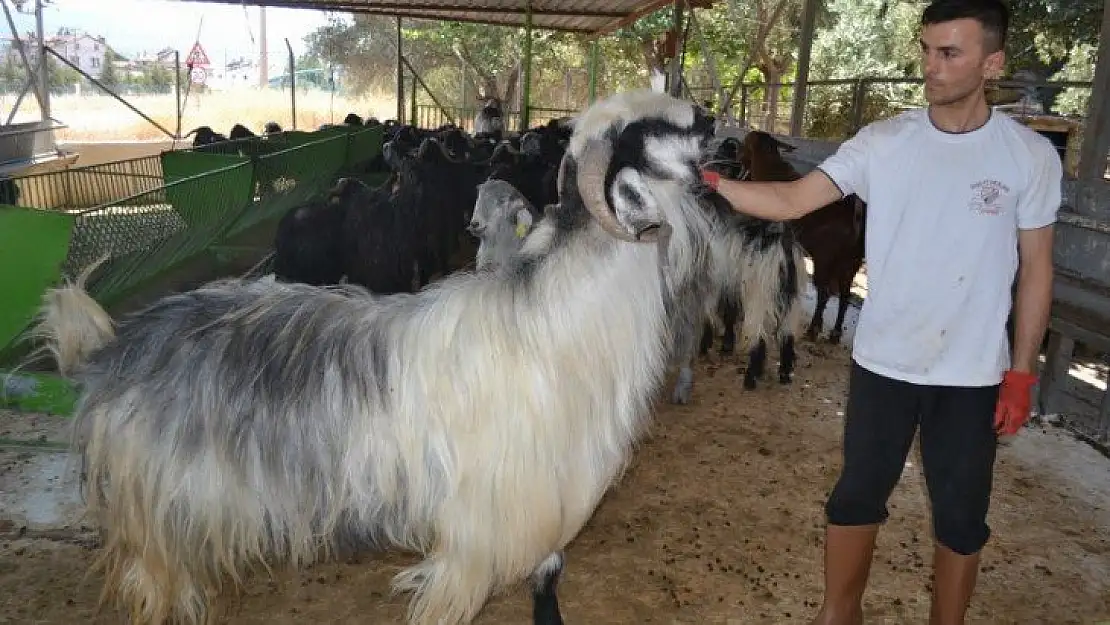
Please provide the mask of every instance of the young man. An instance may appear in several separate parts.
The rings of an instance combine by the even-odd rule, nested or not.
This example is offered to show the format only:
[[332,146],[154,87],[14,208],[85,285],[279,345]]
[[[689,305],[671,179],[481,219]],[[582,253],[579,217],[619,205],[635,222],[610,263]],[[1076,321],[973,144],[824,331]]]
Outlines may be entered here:
[[[888,516],[886,504],[900,476],[916,430],[920,426],[924,472],[932,505],[935,542],[931,625],[962,624],[975,584],[980,551],[991,533],[986,523],[998,434],[1015,434],[1028,419],[1039,346],[1045,331],[1051,302],[1053,225],[1062,199],[1062,166],[1051,142],[985,104],[984,81],[1002,74],[1009,11],[999,0],[936,0],[923,12],[921,38],[927,107],[867,125],[810,174],[793,183],[727,181],[707,171],[703,177],[741,212],[771,220],[794,220],[847,194],[855,193],[868,203],[866,246],[869,290],[855,333],[844,434],[842,471],[826,505],[825,597],[814,625],[862,624],[862,602],[878,528]],[[1019,261],[1014,344],[1010,353],[1005,327]]]

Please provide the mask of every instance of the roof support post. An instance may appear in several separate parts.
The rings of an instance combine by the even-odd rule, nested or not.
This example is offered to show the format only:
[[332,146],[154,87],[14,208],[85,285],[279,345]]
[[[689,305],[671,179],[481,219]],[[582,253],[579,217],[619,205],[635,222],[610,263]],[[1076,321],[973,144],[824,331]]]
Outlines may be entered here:
[[48,68],[46,56],[46,50],[42,0],[36,0],[35,8],[36,26],[38,41],[38,66],[37,71],[40,99],[41,121],[49,121],[51,116],[50,95],[48,89]]
[[1079,174],[1078,178],[1086,184],[1095,181],[1102,181],[1107,165],[1107,154],[1110,147],[1110,0],[1105,0],[1104,4],[1099,46],[1096,58],[1095,73],[1091,84],[1092,92],[1088,106],[1086,125],[1080,151]]
[[396,120],[399,124],[404,122],[404,77],[403,52],[402,18],[397,16],[396,21],[396,98],[397,102],[396,107]]
[[588,61],[588,69],[589,83],[588,100],[591,104],[595,102],[597,97],[597,79],[599,55],[599,40],[596,38],[590,42],[590,47]]
[[684,36],[683,24],[684,4],[684,0],[675,0],[673,12],[673,23],[672,27],[674,39],[676,45],[674,55],[671,59],[670,69],[668,83],[668,91],[671,96],[676,97],[682,97],[682,57],[681,50],[684,46],[684,42],[679,42],[679,37]]
[[520,120],[522,133],[530,126],[530,98],[531,84],[533,25],[532,4],[531,0],[526,0],[524,52]]
[[815,33],[815,19],[821,0],[806,0],[803,8],[798,65],[793,90],[793,101],[790,132],[791,136],[800,137],[802,132],[807,91],[807,86],[811,56],[812,41]]

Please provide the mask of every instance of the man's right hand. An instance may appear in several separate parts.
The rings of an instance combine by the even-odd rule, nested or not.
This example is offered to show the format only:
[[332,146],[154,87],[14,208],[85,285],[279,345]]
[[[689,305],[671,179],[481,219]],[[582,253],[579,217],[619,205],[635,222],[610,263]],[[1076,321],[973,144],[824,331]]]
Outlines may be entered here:
[[719,183],[721,178],[720,174],[712,170],[702,169],[700,172],[702,181],[714,191],[718,191]]

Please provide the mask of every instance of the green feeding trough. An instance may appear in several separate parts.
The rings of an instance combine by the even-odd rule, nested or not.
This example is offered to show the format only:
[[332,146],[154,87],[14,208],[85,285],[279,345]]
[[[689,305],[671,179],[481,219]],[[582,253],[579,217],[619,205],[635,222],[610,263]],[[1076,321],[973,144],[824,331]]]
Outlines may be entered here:
[[69,382],[55,375],[33,372],[0,372],[0,407],[15,409],[19,411],[41,413],[67,417],[72,415],[77,396],[75,389]]
[[75,215],[0,204],[0,291],[3,295],[0,305],[0,346],[16,338],[31,322],[41,301],[44,290],[57,282],[60,268],[67,254],[76,219]]
[[[208,257],[246,230],[279,220],[289,209],[323,195],[342,176],[354,176],[379,185],[387,175],[369,171],[369,165],[381,152],[385,127],[341,126],[313,132],[291,132],[163,153],[159,155],[0,180],[0,366],[16,370],[28,346],[22,341],[40,306],[44,291],[67,277],[73,277],[98,260],[105,260],[88,279],[86,290],[107,309],[136,293],[156,292],[161,279],[190,262]],[[55,392],[60,381],[36,376],[40,390],[29,395],[6,394],[6,401],[22,408],[69,414],[67,394]]]

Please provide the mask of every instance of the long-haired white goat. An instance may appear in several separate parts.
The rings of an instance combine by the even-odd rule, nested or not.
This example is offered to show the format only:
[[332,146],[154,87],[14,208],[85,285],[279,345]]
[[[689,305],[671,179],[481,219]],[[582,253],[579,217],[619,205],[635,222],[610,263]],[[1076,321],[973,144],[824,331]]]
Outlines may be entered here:
[[674,303],[709,274],[707,250],[722,217],[702,204],[697,159],[712,128],[692,104],[648,90],[617,94],[592,105],[579,119],[559,175],[560,204],[553,205],[502,271],[456,273],[414,294],[376,297],[359,288],[227,280],[164,298],[114,325],[103,309],[76,283],[47,292],[38,329],[63,372],[82,387],[74,424],[88,507],[102,534],[106,593],[128,612],[134,625],[171,620],[196,623],[213,616],[211,602],[225,575],[238,583],[251,564],[305,563],[337,545],[414,550],[425,558],[394,578],[394,589],[413,591],[408,621],[438,625],[470,622],[492,594],[531,575],[535,623],[562,623],[554,587],[563,567],[563,552],[626,466],[634,442],[649,422],[651,402],[664,379],[676,318],[688,314]]
[[[801,288],[805,273],[802,248],[796,243],[791,231],[782,224],[761,220],[730,212],[719,193],[703,197],[703,202],[718,203],[724,231],[710,242],[712,270],[701,294],[705,299],[700,309],[692,302],[686,304],[694,309],[686,323],[676,324],[673,363],[679,370],[671,398],[672,403],[685,404],[691,402],[693,389],[693,365],[698,347],[698,330],[704,326],[701,348],[706,349],[713,332],[724,327],[727,339],[731,336],[742,304],[744,313],[741,335],[757,354],[769,336],[786,337],[782,357],[793,358],[792,337],[801,320]],[[479,185],[478,197],[468,231],[481,240],[476,255],[476,270],[496,270],[520,249],[538,216],[532,206],[516,188],[502,180],[489,180]],[[762,362],[754,359],[745,377],[745,387],[762,371],[756,368]],[[779,364],[784,371],[792,366],[792,362]],[[705,319],[697,316],[695,310],[702,310]]]

